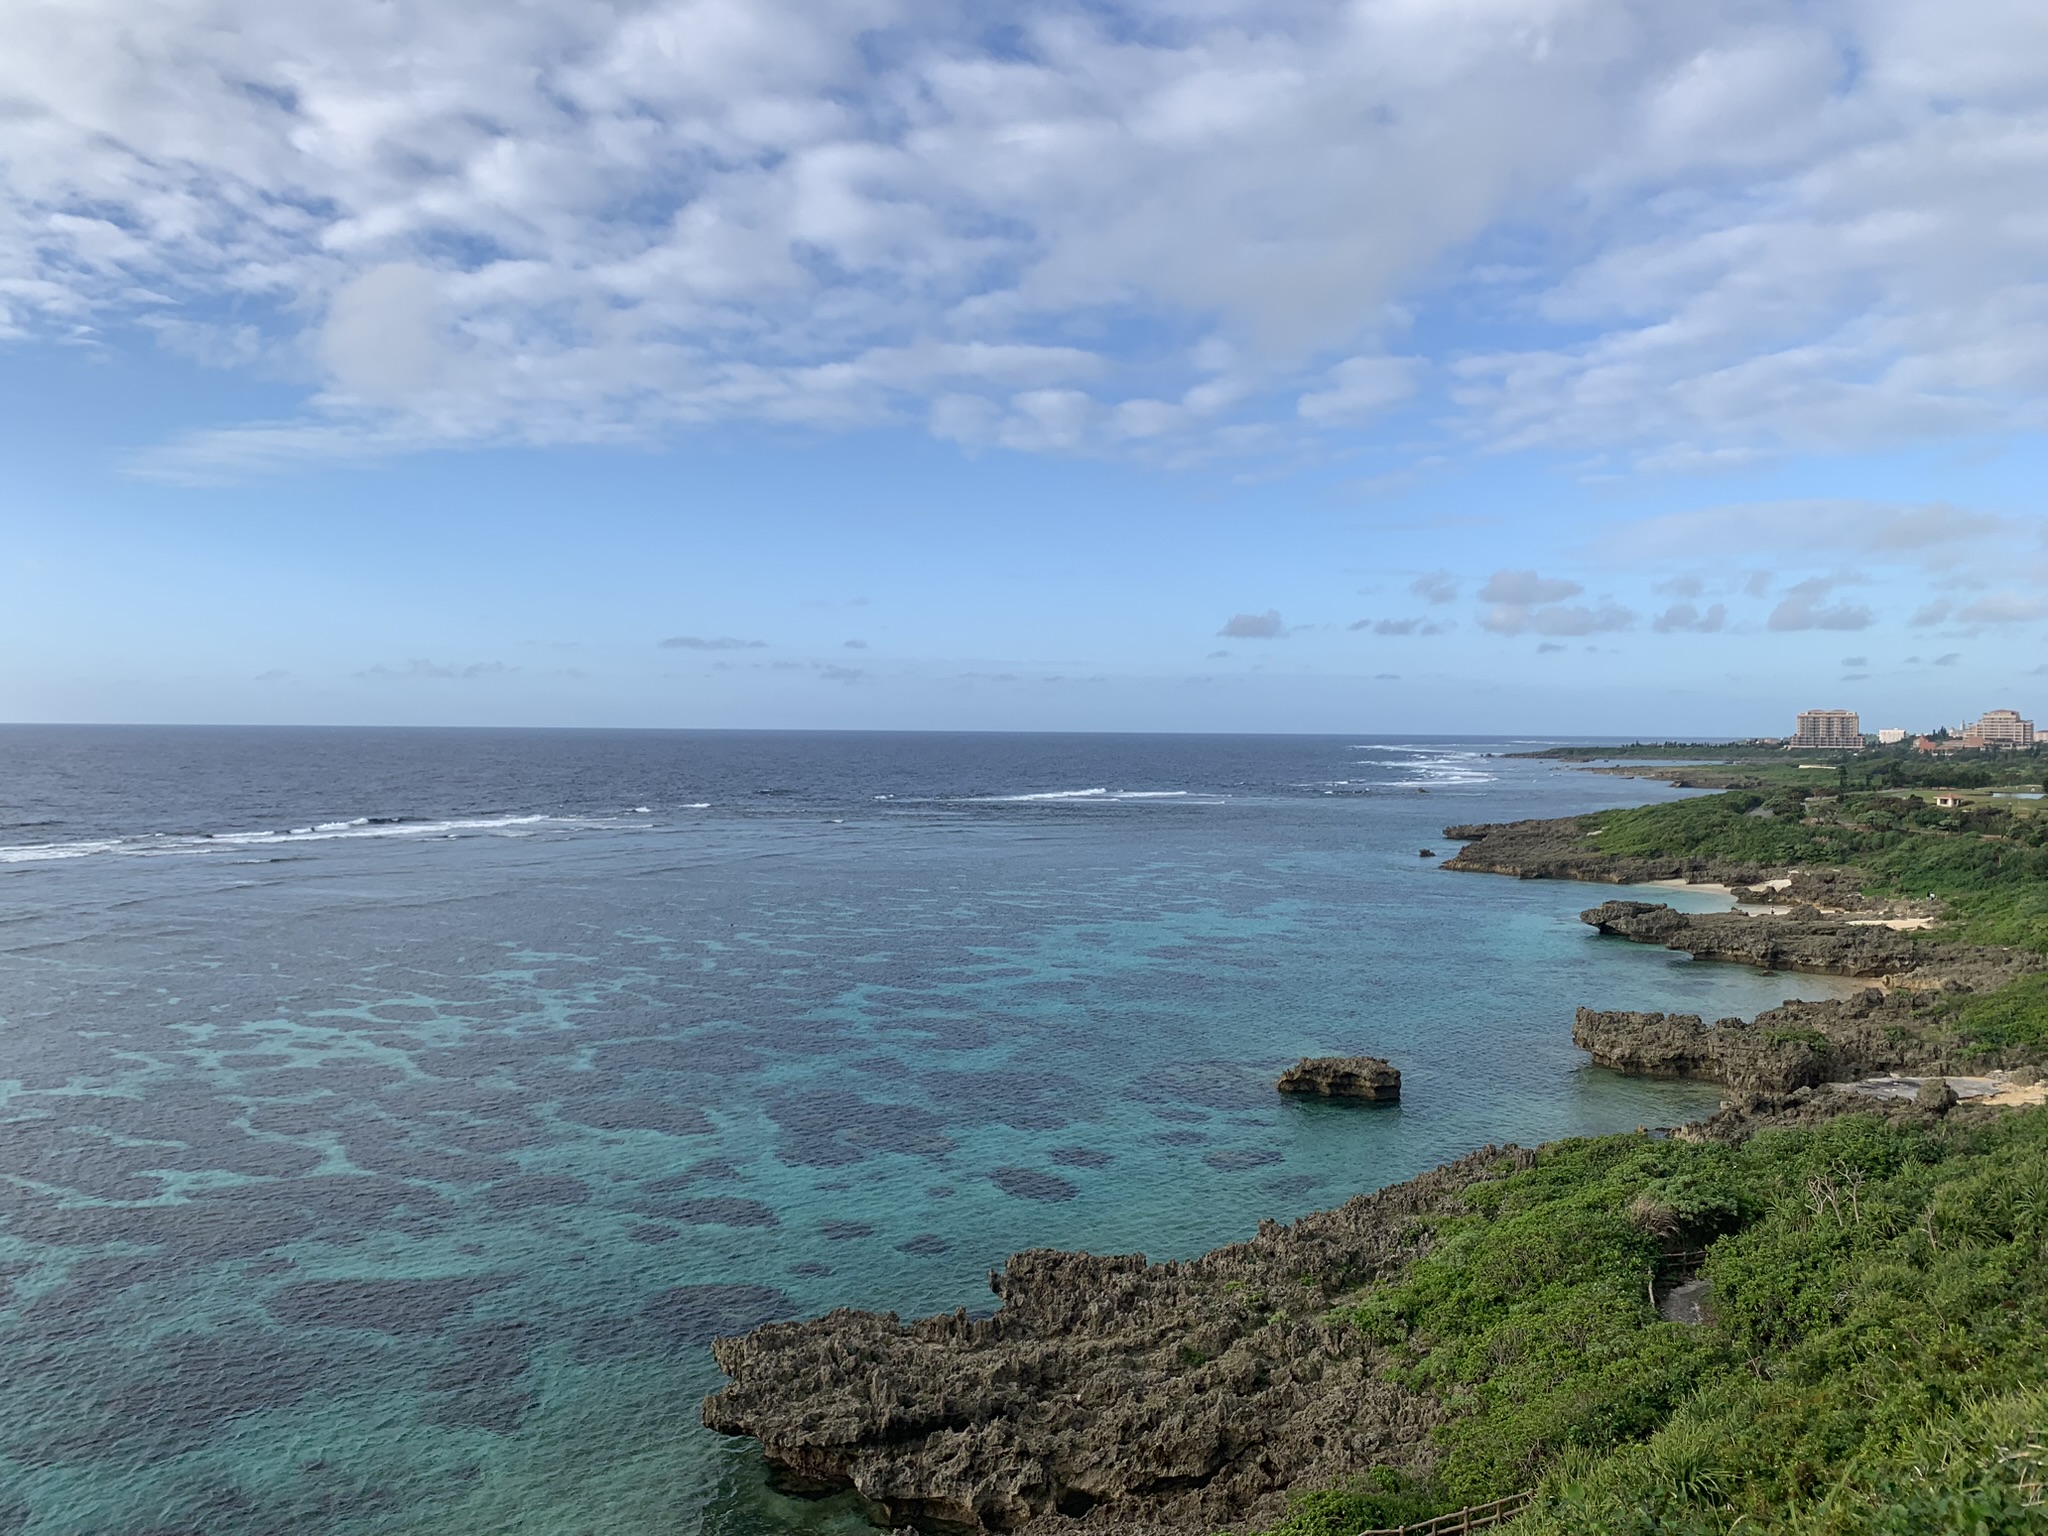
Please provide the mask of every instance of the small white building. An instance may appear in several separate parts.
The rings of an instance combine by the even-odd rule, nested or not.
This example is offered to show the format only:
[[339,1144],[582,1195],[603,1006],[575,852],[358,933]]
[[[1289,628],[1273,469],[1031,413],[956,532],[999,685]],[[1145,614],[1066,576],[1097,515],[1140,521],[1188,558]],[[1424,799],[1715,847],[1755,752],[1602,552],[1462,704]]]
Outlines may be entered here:
[[1905,742],[1911,733],[1903,728],[1880,728],[1877,733],[1877,740],[1880,746],[1896,745]]
[[1959,794],[1936,794],[1934,802],[1937,807],[1947,809],[1961,808],[1966,802]]

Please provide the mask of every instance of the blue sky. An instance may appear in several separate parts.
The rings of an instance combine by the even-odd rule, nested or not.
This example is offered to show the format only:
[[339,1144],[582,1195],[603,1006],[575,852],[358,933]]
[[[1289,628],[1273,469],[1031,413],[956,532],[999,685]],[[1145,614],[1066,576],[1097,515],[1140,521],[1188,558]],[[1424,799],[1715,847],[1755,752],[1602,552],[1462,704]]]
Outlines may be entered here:
[[2028,0],[1668,6],[1603,0],[984,6],[975,19],[911,1],[262,7],[251,0],[96,0],[91,27],[70,0],[10,10],[0,118],[0,719],[1364,731],[1781,732],[1795,707],[1848,705],[1874,725],[1955,723],[1995,705],[2048,713],[2048,410],[2048,11]]

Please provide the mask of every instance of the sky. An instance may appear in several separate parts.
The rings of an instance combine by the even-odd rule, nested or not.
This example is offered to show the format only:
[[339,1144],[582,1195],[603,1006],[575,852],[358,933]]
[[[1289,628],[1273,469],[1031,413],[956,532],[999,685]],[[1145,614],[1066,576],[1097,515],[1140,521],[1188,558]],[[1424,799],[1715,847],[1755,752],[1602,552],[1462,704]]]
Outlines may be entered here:
[[2028,0],[1190,0],[942,6],[919,0],[345,0],[8,0],[0,36],[0,718],[13,721],[1782,735],[1799,707],[1858,708],[1867,727],[1955,725],[1995,706],[2048,716],[2048,7]]

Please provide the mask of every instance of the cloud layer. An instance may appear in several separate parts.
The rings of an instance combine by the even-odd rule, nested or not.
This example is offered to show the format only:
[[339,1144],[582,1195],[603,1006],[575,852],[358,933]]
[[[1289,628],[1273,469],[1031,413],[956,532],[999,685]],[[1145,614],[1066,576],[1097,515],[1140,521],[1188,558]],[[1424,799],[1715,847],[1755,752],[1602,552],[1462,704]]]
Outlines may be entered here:
[[[276,6],[249,0],[20,0],[0,68],[0,337],[112,341],[140,333],[202,360],[308,381],[305,419],[196,437],[156,463],[177,474],[470,440],[605,441],[731,418],[832,426],[921,419],[943,438],[1057,451],[1289,453],[1449,387],[1471,432],[1498,442],[1617,449],[1669,463],[2041,424],[2048,377],[2047,235],[2033,209],[2048,171],[2048,10],[2023,0],[1832,0],[1794,9],[1727,0],[1677,7],[1646,0],[1374,0],[938,7],[919,0],[715,0]],[[1457,320],[1513,322],[1522,346],[1507,352]]]

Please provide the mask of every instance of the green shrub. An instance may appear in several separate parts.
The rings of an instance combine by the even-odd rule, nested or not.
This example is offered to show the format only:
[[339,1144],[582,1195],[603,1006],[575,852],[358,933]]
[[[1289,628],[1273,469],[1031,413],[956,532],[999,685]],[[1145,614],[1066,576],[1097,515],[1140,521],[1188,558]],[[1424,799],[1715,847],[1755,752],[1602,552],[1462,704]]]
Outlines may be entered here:
[[1428,1484],[1416,1482],[1393,1468],[1379,1468],[1343,1487],[1289,1497],[1287,1518],[1269,1530],[1268,1536],[1349,1536],[1360,1531],[1391,1528],[1424,1521],[1457,1506],[1446,1503],[1441,1493]]
[[1955,1007],[1951,1018],[1958,1040],[1966,1046],[1991,1051],[2009,1048],[2048,1049],[2048,972],[2022,977],[1991,993],[1970,998]]
[[[1976,1129],[1958,1122],[1918,1129],[1863,1115],[1759,1136],[1739,1148],[1612,1136],[1544,1147],[1535,1165],[1470,1190],[1465,1212],[1438,1221],[1428,1254],[1344,1315],[1385,1348],[1386,1369],[1445,1404],[1435,1479],[1422,1503],[1454,1508],[1541,1483],[1538,1508],[1506,1529],[1523,1536],[1722,1536],[1737,1530],[1793,1536],[1842,1536],[1865,1531],[1936,1536],[2048,1536],[2048,1111],[2021,1111]],[[1699,1327],[1662,1322],[1649,1304],[1648,1277],[1680,1231],[1706,1243],[1712,1319]],[[1298,1501],[1282,1529],[1292,1536],[1337,1536],[1403,1520],[1354,1487]],[[1645,1230],[1643,1211],[1668,1213],[1672,1232]]]
[[2043,1487],[2048,1446],[2048,1114],[2014,1114],[1985,1130],[1921,1133],[1862,1118],[1756,1137],[1739,1158],[1759,1214],[1709,1251],[1719,1362],[1655,1432],[1603,1455],[1583,1453],[1554,1461],[1535,1512],[1510,1528],[1520,1536],[1667,1536],[1743,1531],[1812,1536],[1881,1532],[1902,1536],[1998,1536],[2048,1533]]

